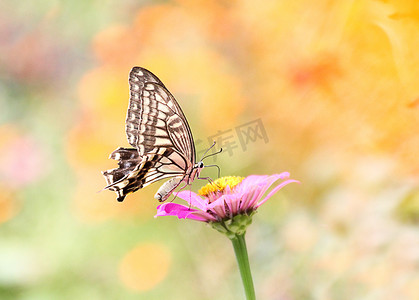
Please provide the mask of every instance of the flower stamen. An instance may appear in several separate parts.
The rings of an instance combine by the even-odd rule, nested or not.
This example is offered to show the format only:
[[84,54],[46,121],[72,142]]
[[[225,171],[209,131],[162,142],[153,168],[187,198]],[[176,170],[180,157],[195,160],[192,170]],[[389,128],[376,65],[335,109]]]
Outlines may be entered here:
[[231,190],[241,182],[244,178],[245,177],[233,176],[226,176],[217,179],[214,181],[207,184],[201,188],[198,192],[198,194],[205,197],[211,194],[222,192],[227,188],[227,185]]

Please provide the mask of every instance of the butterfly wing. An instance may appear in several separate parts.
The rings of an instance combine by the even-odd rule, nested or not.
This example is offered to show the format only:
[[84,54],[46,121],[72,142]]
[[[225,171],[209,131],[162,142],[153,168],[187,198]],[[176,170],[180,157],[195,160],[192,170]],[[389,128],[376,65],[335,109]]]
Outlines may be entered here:
[[138,149],[140,155],[155,151],[157,147],[163,147],[168,148],[173,147],[191,163],[195,163],[195,149],[192,134],[188,123],[179,105],[175,99],[158,78],[148,70],[138,67],[134,67],[131,71],[129,76],[130,90],[130,101],[126,121],[126,132],[129,143]]
[[[178,103],[157,77],[147,70],[139,67],[134,67],[131,71],[129,76],[130,90],[130,100],[126,122],[126,132],[129,143],[136,149],[119,148],[112,153],[110,158],[119,160],[119,167],[103,172],[108,184],[107,189],[115,191],[118,196],[118,201],[122,201],[128,193],[133,192],[152,183],[165,178],[176,177],[177,186],[192,170],[195,163],[195,149],[192,134],[186,119]],[[163,202],[176,187],[171,186],[171,190],[156,197]],[[131,150],[137,150],[137,156],[133,159]],[[131,156],[126,155],[128,149]]]
[[[102,172],[108,184],[105,188],[116,192],[118,201],[123,201],[127,194],[134,192],[155,182],[166,178],[175,177],[179,179],[179,183],[184,179],[185,173],[180,165],[174,165],[174,163],[166,157],[173,157],[173,150],[167,149],[156,154],[149,154],[143,157],[140,157],[137,149],[127,148],[117,148],[110,156],[110,158],[118,160],[118,168],[113,169]],[[159,197],[159,199],[163,199],[163,197]]]

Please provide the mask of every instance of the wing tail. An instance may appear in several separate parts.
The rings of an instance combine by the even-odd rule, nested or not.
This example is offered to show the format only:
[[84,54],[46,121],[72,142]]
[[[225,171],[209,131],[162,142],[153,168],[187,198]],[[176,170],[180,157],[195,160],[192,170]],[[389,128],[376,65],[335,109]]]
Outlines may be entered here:
[[180,168],[164,172],[160,170],[163,165],[161,161],[171,153],[171,150],[167,150],[162,154],[151,154],[141,157],[136,149],[119,148],[110,155],[110,158],[118,160],[119,167],[102,172],[108,185],[103,189],[108,189],[117,193],[117,201],[122,202],[127,194],[134,192],[156,181],[167,178],[178,176],[183,174]]
[[133,148],[124,148],[120,147],[111,153],[109,158],[112,159],[118,160],[118,168],[107,170],[102,173],[105,178],[107,185],[104,189],[108,189],[116,192],[118,197],[117,198],[118,202],[122,202],[127,194],[135,191],[142,187],[135,183],[137,182],[134,177],[130,176],[141,163],[142,159],[137,150]]

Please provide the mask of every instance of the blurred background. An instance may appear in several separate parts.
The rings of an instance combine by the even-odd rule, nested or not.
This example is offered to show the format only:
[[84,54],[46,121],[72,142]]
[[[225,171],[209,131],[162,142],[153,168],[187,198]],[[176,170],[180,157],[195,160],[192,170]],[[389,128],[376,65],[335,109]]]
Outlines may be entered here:
[[[296,300],[305,299],[419,299],[419,4],[416,0],[290,1],[203,1],[183,0],[161,1],[6,1],[0,5],[0,299],[243,299],[243,291],[232,248],[228,239],[204,224],[169,217],[153,219],[158,202],[152,197],[160,185],[156,184],[128,196],[124,203],[117,203],[115,194],[109,191],[97,192],[106,185],[100,171],[116,167],[116,162],[108,159],[109,154],[119,146],[127,147],[124,124],[128,100],[128,72],[135,65],[149,69],[161,79],[178,100],[190,123],[199,153],[215,139],[227,150],[212,160],[222,168],[222,175],[270,174],[288,171],[303,184],[287,186],[260,209],[247,233],[248,248],[258,299]],[[205,182],[197,180],[192,188],[196,192]],[[217,171],[208,169],[204,173],[214,178]]]

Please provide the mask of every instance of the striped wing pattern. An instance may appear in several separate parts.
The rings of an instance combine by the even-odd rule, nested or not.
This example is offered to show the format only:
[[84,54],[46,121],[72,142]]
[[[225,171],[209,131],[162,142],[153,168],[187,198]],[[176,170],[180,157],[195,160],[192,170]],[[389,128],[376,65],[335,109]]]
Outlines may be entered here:
[[[126,132],[129,143],[135,148],[118,148],[110,155],[111,159],[118,160],[118,168],[103,172],[108,185],[104,188],[117,192],[117,201],[123,201],[126,195],[161,179],[173,177],[179,178],[175,187],[187,176],[190,176],[195,164],[195,149],[191,131],[184,115],[178,103],[158,78],[148,70],[138,67],[134,67],[129,74],[130,98],[126,121]],[[157,198],[162,201],[166,200],[174,188],[169,192]]]

